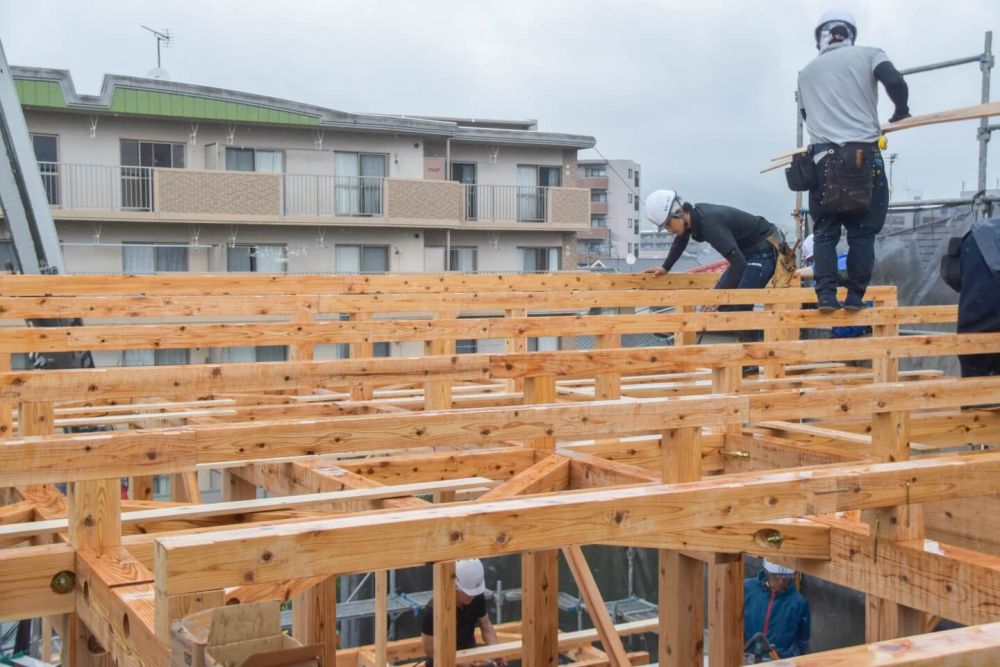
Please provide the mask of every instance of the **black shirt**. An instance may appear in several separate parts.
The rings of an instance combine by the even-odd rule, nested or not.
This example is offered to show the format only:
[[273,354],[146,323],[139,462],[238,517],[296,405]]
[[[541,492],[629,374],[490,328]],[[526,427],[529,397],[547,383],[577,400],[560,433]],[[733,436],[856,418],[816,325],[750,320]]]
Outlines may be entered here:
[[691,226],[687,231],[676,237],[663,264],[663,268],[669,271],[680,257],[691,238],[699,242],[707,242],[724,258],[729,261],[734,270],[728,273],[727,284],[716,285],[721,289],[733,288],[738,284],[745,266],[745,255],[756,249],[776,228],[764,218],[729,206],[699,203],[694,205],[691,215]]
[[[469,604],[462,606],[456,606],[456,649],[460,650],[475,647],[475,629],[478,625],[478,620],[487,615],[487,608],[485,594],[480,594],[472,598]],[[423,609],[421,613],[421,625],[423,634],[433,636],[433,599]]]

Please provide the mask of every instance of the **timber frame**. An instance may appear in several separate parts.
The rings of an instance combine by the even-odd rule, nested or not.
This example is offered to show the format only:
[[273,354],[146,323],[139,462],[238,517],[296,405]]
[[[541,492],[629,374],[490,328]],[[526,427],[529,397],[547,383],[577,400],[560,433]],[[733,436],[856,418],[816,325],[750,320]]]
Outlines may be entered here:
[[[875,664],[880,653],[906,651],[902,664],[994,664],[1000,660],[1000,501],[1000,410],[1000,378],[957,379],[934,371],[899,371],[899,360],[997,351],[999,334],[899,336],[899,325],[955,322],[954,306],[899,307],[892,287],[871,288],[876,307],[859,313],[820,314],[800,307],[815,300],[810,289],[710,291],[712,277],[558,273],[537,275],[271,276],[256,275],[0,276],[0,395],[0,620],[43,618],[43,660],[51,659],[51,632],[61,638],[63,664],[168,665],[170,622],[202,608],[267,599],[292,600],[294,637],[322,645],[328,666],[414,663],[422,654],[419,638],[386,642],[385,571],[433,562],[435,599],[452,600],[454,559],[521,553],[522,619],[499,626],[500,643],[455,653],[451,607],[435,604],[435,664],[445,667],[477,659],[520,658],[527,665],[649,664],[742,664],[742,554],[762,555],[867,595],[866,635],[872,646],[800,657],[799,664]],[[286,362],[32,372],[11,370],[11,355],[33,351],[153,349],[288,345]],[[659,619],[614,625],[580,547],[588,543],[659,548]],[[336,645],[336,576],[375,571],[376,643],[346,649]],[[557,602],[559,553],[570,567],[595,627],[581,632],[559,632]],[[874,328],[871,339],[799,340],[800,329],[859,323]],[[527,339],[540,336],[593,336],[595,349],[529,353]],[[422,341],[424,357],[372,358],[374,341]],[[697,333],[762,329],[763,342],[697,345]],[[201,503],[196,475],[201,470],[221,471],[223,503]],[[672,331],[673,346],[622,348],[622,335]],[[455,341],[503,338],[502,354],[455,354]],[[626,652],[621,636],[658,632],[658,655]],[[20,319],[84,317],[86,327],[24,328]],[[350,359],[316,360],[316,345],[348,344]],[[152,500],[153,478],[171,475],[173,503]],[[756,312],[699,312],[698,306],[762,303]],[[938,618],[976,627],[931,635]],[[63,432],[71,427],[104,427],[94,433]],[[121,478],[129,478],[129,499],[121,499]]]

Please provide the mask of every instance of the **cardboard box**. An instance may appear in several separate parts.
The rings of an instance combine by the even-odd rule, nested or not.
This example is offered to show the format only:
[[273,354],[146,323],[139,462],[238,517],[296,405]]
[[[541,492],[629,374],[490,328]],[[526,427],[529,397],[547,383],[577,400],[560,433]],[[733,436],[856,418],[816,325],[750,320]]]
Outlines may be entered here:
[[303,646],[294,639],[282,633],[280,625],[280,604],[274,600],[256,603],[224,606],[195,613],[172,623],[171,667],[321,667],[322,646]]

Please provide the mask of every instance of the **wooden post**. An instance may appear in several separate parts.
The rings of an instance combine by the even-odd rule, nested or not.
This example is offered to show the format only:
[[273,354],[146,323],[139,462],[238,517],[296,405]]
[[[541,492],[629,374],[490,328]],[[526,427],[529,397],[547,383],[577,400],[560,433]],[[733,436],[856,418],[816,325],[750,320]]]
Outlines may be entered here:
[[133,476],[129,477],[129,497],[133,500],[152,500],[154,496],[155,476],[147,476]]
[[734,667],[743,664],[743,600],[743,563],[741,554],[731,554],[724,557],[717,555],[717,561],[709,564],[709,593],[710,597],[709,620],[709,664],[713,666]]
[[[522,353],[527,351],[527,339],[524,337],[514,337],[506,340],[506,352],[509,354]],[[522,318],[527,317],[527,313],[526,309],[507,309],[505,312],[505,318]],[[514,378],[508,381],[509,386],[508,391],[521,391],[523,384],[523,378]]]
[[435,667],[456,667],[456,614],[455,563],[451,561],[433,563],[433,638],[434,654],[433,659]]
[[[0,438],[7,438],[13,436],[13,411],[14,405],[9,401],[0,400]],[[11,354],[4,353],[0,355],[0,373],[11,372]]]
[[[617,400],[621,398],[621,377],[619,373],[600,373],[595,375],[594,396],[595,400]],[[602,334],[595,336],[595,349],[612,349],[621,347],[621,334]]]
[[255,484],[236,474],[229,467],[222,470],[221,492],[223,501],[230,501],[251,500],[257,498],[257,488]]
[[[697,332],[693,331],[676,331],[674,335],[674,342],[675,346],[686,345],[693,345],[697,344]],[[690,305],[674,306],[674,312],[682,314],[692,313],[696,312],[696,306]]]
[[[764,330],[764,341],[769,343],[796,340],[799,335],[799,330],[795,328],[769,328]],[[783,378],[786,374],[784,365],[769,364],[763,367],[763,377],[770,379]],[[764,309],[771,312],[781,311],[798,310],[797,304],[765,304]]]
[[[898,358],[877,357],[872,360],[874,382],[896,382],[898,378]],[[899,324],[873,325],[873,337],[899,336]],[[898,298],[894,295],[884,299],[874,301],[876,307],[898,307]]]
[[522,627],[523,641],[522,664],[537,667],[553,667],[559,663],[558,636],[558,551],[553,550],[522,553]]
[[[367,358],[373,357],[373,342],[369,341],[353,343],[350,344],[350,359]],[[369,400],[373,398],[374,392],[374,388],[359,380],[351,388],[351,396],[352,400]],[[372,320],[372,313],[368,312],[357,312],[349,314],[349,321],[359,322]]]
[[376,667],[386,667],[387,656],[388,622],[388,574],[386,570],[379,570],[374,573],[375,587],[375,609],[374,632]]
[[54,409],[52,404],[45,402],[28,401],[20,403],[18,411],[19,432],[21,436],[44,435],[50,435],[54,433]]
[[192,503],[196,504],[201,503],[201,495],[199,486],[197,473],[193,471],[189,472],[173,474],[171,477],[171,497],[174,502],[179,502]]
[[[523,404],[547,404],[557,402],[555,376],[538,376],[524,379],[523,390]],[[540,450],[555,450],[555,437],[541,437],[531,441],[530,446]]]
[[[433,410],[450,409],[452,405],[452,389],[450,381],[430,381],[424,383],[425,410]],[[425,341],[425,354],[429,356],[455,354],[456,347],[454,339],[440,339],[436,340]],[[436,313],[435,320],[455,319],[457,313],[453,311],[444,311]]]
[[[885,599],[868,595],[866,613],[866,641],[871,642],[887,640],[923,632],[925,613]],[[891,541],[916,540],[924,538],[924,518],[922,505],[914,504],[865,511],[863,515],[870,525],[870,536],[875,541]],[[889,412],[872,414],[872,452],[875,460],[889,462],[909,460],[910,426],[910,414],[902,412]],[[887,372],[891,372],[895,369],[890,365]]]
[[337,638],[336,607],[337,577],[331,576],[324,579],[318,584],[295,596],[292,603],[293,625],[293,636],[304,644],[323,644],[323,665],[336,665]]
[[[289,360],[296,361],[312,360],[314,357],[314,347],[312,343],[295,343],[289,346]],[[309,325],[314,321],[312,312],[304,310],[294,314],[291,318],[292,322],[300,324],[303,329],[308,329]]]
[[[740,390],[742,379],[742,372],[740,367],[722,367],[712,369],[712,387],[713,393],[721,394],[738,393]],[[738,435],[742,427],[738,424],[730,424],[722,427],[723,434],[728,435]]]
[[[658,663],[665,667],[686,667],[690,665],[701,665],[704,647],[704,567],[703,562],[674,550],[660,549],[659,554],[659,630]],[[700,480],[702,474],[700,440],[700,428],[692,427],[664,431],[661,436],[661,479],[665,484]]]

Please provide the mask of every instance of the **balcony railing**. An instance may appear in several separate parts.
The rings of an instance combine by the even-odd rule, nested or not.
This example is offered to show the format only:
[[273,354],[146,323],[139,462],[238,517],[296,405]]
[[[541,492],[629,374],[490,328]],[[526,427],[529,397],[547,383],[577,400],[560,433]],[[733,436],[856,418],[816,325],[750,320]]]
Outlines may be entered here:
[[548,192],[550,188],[542,186],[474,185],[465,185],[465,220],[493,221],[543,222],[547,220]]
[[362,217],[381,217],[407,221],[432,220],[448,221],[554,223],[585,227],[589,222],[589,192],[583,189],[536,186],[462,184],[448,181],[392,179],[368,177],[182,169],[44,162],[39,163],[44,189],[51,205],[67,211],[90,209],[184,215]]
[[149,167],[115,166],[84,164],[40,162],[39,167],[43,183],[50,205],[68,209],[94,209],[136,211],[152,211],[154,206],[153,195],[153,169]]
[[368,216],[377,217],[383,215],[384,189],[384,178],[310,175],[304,174],[285,174],[284,179],[284,212],[289,215]]

